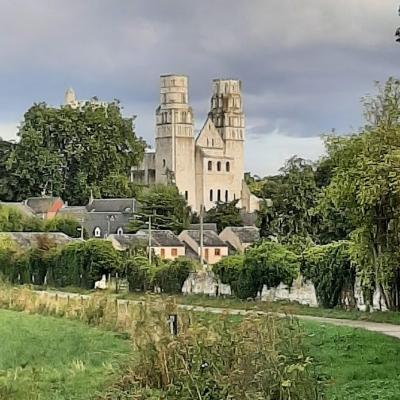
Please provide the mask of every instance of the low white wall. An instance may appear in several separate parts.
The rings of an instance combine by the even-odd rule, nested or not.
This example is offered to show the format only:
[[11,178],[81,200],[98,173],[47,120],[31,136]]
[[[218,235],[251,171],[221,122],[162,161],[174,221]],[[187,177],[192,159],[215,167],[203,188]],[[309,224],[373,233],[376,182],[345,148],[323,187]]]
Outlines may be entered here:
[[294,281],[291,287],[286,286],[282,283],[277,287],[268,289],[264,284],[263,290],[261,296],[262,301],[280,301],[285,300],[293,302],[297,302],[304,305],[308,305],[312,307],[317,307],[318,305],[315,288],[311,282],[306,282],[300,275],[299,278]]

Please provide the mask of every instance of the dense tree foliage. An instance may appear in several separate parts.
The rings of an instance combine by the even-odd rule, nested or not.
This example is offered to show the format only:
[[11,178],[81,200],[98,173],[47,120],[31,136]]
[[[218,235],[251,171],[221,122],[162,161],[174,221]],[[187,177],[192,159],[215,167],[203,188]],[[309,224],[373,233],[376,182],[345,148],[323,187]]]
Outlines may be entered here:
[[303,253],[301,271],[305,278],[311,280],[315,287],[318,301],[323,307],[332,308],[337,306],[354,305],[355,266],[350,262],[349,245],[349,241],[342,241],[340,242],[335,242],[325,245],[313,246],[309,248]]
[[135,218],[130,225],[130,230],[135,231],[148,227],[148,222],[151,217],[152,229],[167,229],[179,234],[184,229],[188,227],[190,220],[190,210],[184,198],[179,192],[176,186],[172,185],[156,185],[148,189],[144,189],[137,197],[139,205],[139,212],[135,214]]
[[111,188],[104,188],[111,175],[113,183],[119,182],[120,196],[122,184],[115,177],[128,175],[131,166],[139,164],[143,156],[144,143],[135,137],[132,119],[122,117],[118,103],[112,103],[105,107],[94,106],[89,103],[81,108],[74,109],[69,106],[58,108],[52,108],[43,103],[32,105],[25,115],[18,134],[20,141],[11,150],[5,160],[1,161],[0,168],[5,164],[9,176],[5,184],[12,194],[12,199],[19,201],[31,196],[38,196],[44,193],[50,193],[61,197],[70,204],[85,204],[90,196],[90,191],[109,193]]
[[6,166],[6,162],[13,148],[13,144],[9,142],[5,141],[0,138],[0,200],[7,201],[12,200],[12,194],[8,185],[10,178],[10,173]]
[[399,251],[400,241],[399,221],[400,211],[400,82],[391,78],[385,86],[380,88],[377,97],[366,97],[365,104],[366,127],[358,134],[347,137],[332,137],[327,142],[328,153],[335,166],[335,172],[324,194],[325,204],[333,204],[353,226],[351,237],[352,243],[350,249],[353,260],[357,263],[359,275],[365,288],[371,292],[378,287],[385,298],[386,305],[391,308],[400,308],[400,255]]
[[80,225],[78,221],[69,217],[57,217],[47,220],[42,220],[34,216],[26,216],[15,207],[0,205],[0,232],[61,232],[71,237],[80,237]]
[[237,206],[239,200],[235,200],[226,203],[224,202],[219,202],[212,208],[207,211],[204,218],[204,222],[216,223],[217,225],[218,232],[221,232],[225,227],[232,226],[243,226],[239,208]]
[[239,255],[225,258],[218,263],[213,267],[213,271],[217,274],[222,283],[230,284],[233,292],[236,296],[243,299],[250,298],[255,298],[262,290],[264,285],[270,288],[276,287],[281,283],[291,285],[294,279],[298,277],[300,269],[299,257],[281,244],[268,241],[264,241],[257,245],[247,249],[244,255]]

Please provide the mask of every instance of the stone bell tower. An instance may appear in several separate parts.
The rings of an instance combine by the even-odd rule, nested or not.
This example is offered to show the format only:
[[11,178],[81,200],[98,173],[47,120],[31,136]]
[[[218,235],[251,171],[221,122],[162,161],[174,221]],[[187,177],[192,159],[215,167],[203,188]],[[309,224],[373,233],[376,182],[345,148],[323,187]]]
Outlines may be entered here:
[[193,121],[193,112],[188,102],[188,80],[187,76],[181,75],[162,75],[160,78],[160,104],[156,111],[156,137],[155,141],[156,149],[155,165],[156,171],[156,183],[175,183],[181,193],[186,199],[190,206],[194,206],[196,202],[196,194],[194,177],[195,175],[195,159],[194,161],[195,147]]
[[244,151],[245,129],[245,121],[242,102],[241,87],[241,81],[229,79],[215,79],[213,82],[213,94],[211,100],[211,108],[209,115],[220,134],[224,142],[224,150],[225,156],[233,159],[231,174],[233,178],[232,183],[232,189],[234,193],[234,197],[239,200],[242,196],[242,192],[244,175]]

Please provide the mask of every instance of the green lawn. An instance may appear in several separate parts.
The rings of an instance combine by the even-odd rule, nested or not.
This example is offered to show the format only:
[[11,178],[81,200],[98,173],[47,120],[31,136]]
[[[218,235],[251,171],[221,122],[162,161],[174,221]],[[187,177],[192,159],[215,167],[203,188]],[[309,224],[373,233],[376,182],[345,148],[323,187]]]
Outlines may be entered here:
[[91,399],[95,397],[97,391],[102,389],[117,377],[120,365],[126,360],[130,352],[129,342],[110,332],[105,332],[76,321],[28,314],[10,311],[0,310],[0,399],[15,400],[72,400]]
[[327,392],[329,400],[393,400],[400,399],[400,341],[394,338],[358,329],[319,324],[308,322],[302,322],[307,334],[306,339],[306,351],[317,361],[317,371],[321,378],[330,379]]

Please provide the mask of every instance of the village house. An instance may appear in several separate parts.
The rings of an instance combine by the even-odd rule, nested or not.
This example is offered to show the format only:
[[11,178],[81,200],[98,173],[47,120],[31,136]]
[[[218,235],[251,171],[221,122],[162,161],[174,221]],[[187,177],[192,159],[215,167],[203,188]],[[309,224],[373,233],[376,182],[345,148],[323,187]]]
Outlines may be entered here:
[[[228,255],[228,246],[218,235],[215,231],[209,230],[203,230],[203,261],[206,263],[211,265],[216,263],[224,257]],[[191,252],[195,255],[200,259],[201,249],[201,238],[200,230],[185,230],[177,237],[183,242],[187,245],[187,253]]]
[[245,249],[260,240],[260,236],[259,229],[254,226],[245,226],[243,227],[226,227],[219,235],[220,238],[227,243],[234,249],[238,252],[243,253]]
[[31,197],[22,202],[0,202],[0,205],[11,206],[18,210],[26,216],[35,216],[41,219],[47,220],[55,217],[60,209],[64,206],[63,200],[59,197]]
[[[161,258],[161,259],[174,260],[179,257],[185,257],[185,245],[171,230],[153,230],[151,233],[151,250],[153,254]],[[133,248],[142,247],[146,248],[146,251],[149,251],[149,232],[144,230],[139,230],[136,234],[114,235],[116,234],[110,235],[107,239],[111,241],[115,249],[122,251],[125,251]]]
[[65,206],[59,210],[58,215],[73,218],[80,222],[89,237],[100,238],[104,238],[111,234],[115,234],[122,235],[126,233],[133,214],[136,210],[136,200],[133,198],[128,198],[124,199],[90,199],[88,205],[84,206]]

